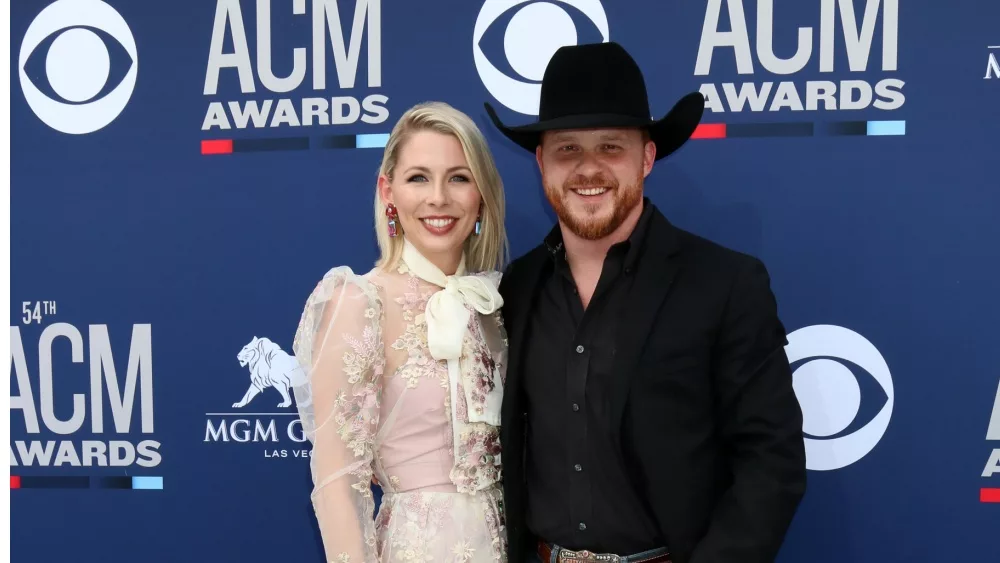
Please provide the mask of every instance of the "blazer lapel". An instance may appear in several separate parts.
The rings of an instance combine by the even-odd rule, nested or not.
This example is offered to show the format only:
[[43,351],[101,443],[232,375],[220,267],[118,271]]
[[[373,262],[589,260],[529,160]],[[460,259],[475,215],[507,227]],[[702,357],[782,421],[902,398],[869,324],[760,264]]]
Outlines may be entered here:
[[614,368],[615,378],[610,390],[609,407],[612,438],[619,445],[621,423],[630,387],[636,371],[636,367],[663,302],[679,269],[678,260],[670,258],[678,248],[677,236],[673,226],[657,211],[645,240],[643,252],[636,269],[636,278],[625,302],[617,336]]
[[511,289],[503,291],[512,295],[519,295],[518,306],[511,308],[512,316],[505,319],[508,335],[508,359],[507,376],[504,387],[504,397],[502,409],[502,420],[509,420],[521,414],[511,410],[519,403],[518,399],[521,388],[521,375],[523,371],[523,344],[529,325],[530,314],[536,297],[539,279],[543,270],[547,251],[542,248],[534,251],[524,259],[523,271],[517,273],[517,277],[511,280]]

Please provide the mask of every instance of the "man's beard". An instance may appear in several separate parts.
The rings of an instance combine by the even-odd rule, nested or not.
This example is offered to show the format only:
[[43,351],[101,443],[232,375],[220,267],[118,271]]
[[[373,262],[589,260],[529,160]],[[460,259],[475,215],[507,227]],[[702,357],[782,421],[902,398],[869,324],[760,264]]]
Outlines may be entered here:
[[[597,240],[608,236],[618,229],[635,207],[641,204],[642,198],[643,177],[639,175],[633,184],[622,186],[616,181],[601,174],[588,178],[576,177],[569,180],[560,188],[545,184],[545,192],[547,199],[562,223],[575,235],[585,240]],[[611,215],[605,216],[595,216],[591,212],[600,208],[594,208],[584,203],[584,212],[574,214],[567,206],[565,200],[573,189],[597,188],[598,187],[608,188],[611,194],[613,206]]]

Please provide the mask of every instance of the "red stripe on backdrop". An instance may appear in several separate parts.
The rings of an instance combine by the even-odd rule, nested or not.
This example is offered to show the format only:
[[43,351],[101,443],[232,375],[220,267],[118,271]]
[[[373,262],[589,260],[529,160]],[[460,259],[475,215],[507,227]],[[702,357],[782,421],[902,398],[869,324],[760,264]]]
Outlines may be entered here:
[[726,138],[726,124],[722,123],[716,124],[699,124],[696,129],[691,138],[694,139],[717,139]]
[[233,150],[233,140],[203,140],[201,143],[201,154],[205,155],[224,154],[232,154]]

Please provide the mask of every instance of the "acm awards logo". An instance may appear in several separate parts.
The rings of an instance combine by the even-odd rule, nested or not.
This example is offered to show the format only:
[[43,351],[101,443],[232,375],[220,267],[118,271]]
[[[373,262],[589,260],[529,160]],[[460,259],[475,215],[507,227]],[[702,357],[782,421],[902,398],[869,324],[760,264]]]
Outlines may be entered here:
[[988,53],[986,69],[984,79],[1000,79],[1000,64],[997,57],[1000,52],[1000,45],[988,46]]
[[[387,96],[378,92],[382,85],[382,21],[381,0],[356,0],[352,3],[335,0],[295,0],[291,2],[216,0],[202,94],[209,100],[201,127],[203,131],[279,129],[304,127],[348,125],[357,123],[378,124],[388,120]],[[248,29],[246,11],[255,27]],[[341,13],[352,14],[349,19],[341,20]],[[361,60],[367,61],[362,70]]]
[[[814,325],[797,330],[788,335],[787,356],[793,370],[793,387],[803,412],[803,424],[807,468],[816,471],[829,471],[843,468],[860,460],[873,450],[887,430],[894,406],[894,386],[888,365],[876,347],[860,334],[846,328],[830,325]],[[884,401],[878,407],[878,397],[884,397]],[[861,416],[862,412],[875,414]]]
[[[122,328],[112,329],[102,323],[81,327],[63,322],[54,322],[39,330],[37,326],[58,313],[55,301],[23,302],[23,326],[10,326],[10,346],[13,378],[10,399],[12,434],[10,465],[13,473],[24,468],[32,475],[39,474],[34,468],[53,469],[90,467],[127,468],[130,475],[159,466],[162,460],[159,442],[155,438],[154,397],[151,324],[132,324],[130,341],[118,341],[116,354],[112,346],[111,332],[120,340]],[[51,476],[78,474],[51,470],[40,474]]]
[[[819,21],[803,21],[798,28],[793,50],[784,41],[779,49],[775,44],[776,27],[800,19],[796,14],[780,14],[780,10],[795,10],[787,2],[775,7],[775,0],[708,0],[693,75],[700,77],[712,76],[713,65],[725,57],[725,63],[734,63],[736,72],[743,81],[703,83],[699,90],[707,97],[706,108],[716,113],[730,112],[831,111],[874,109],[890,111],[901,109],[905,103],[904,82],[898,75],[899,0],[864,0],[862,11],[855,11],[855,0],[819,0]],[[748,23],[750,13],[755,15],[756,25],[753,43]],[[814,77],[817,70],[822,79],[794,79],[798,73],[808,73]],[[721,27],[724,7],[731,29]],[[811,9],[816,2],[802,3]]]
[[138,58],[135,40],[127,23],[115,9],[101,0],[59,0],[45,7],[30,24],[21,42],[17,64],[21,89],[32,112],[43,122],[56,131],[78,135],[92,133],[106,127],[120,115],[130,100],[137,80]]
[[[280,346],[268,338],[253,337],[238,353],[236,359],[240,367],[245,371],[248,381],[242,398],[232,404],[232,412],[206,413],[205,443],[269,444],[262,449],[263,458],[310,458],[311,453],[293,402],[293,388],[305,382],[305,373],[295,357],[282,350]],[[278,397],[278,402],[269,402]],[[265,393],[269,388],[274,392]]]
[[[991,414],[987,428],[986,439],[989,442],[1000,442],[1000,384],[999,382]],[[984,478],[991,478],[1000,474],[1000,447],[994,447],[990,453],[987,461],[981,476]],[[986,488],[981,488],[980,498],[981,502],[989,502],[1000,503],[1000,487]]]

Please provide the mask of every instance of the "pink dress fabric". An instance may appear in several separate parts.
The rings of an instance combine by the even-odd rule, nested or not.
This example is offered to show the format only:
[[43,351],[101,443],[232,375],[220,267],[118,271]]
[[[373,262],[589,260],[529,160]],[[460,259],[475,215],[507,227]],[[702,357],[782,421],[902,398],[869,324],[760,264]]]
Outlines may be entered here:
[[[457,393],[450,392],[447,362],[433,359],[428,349],[425,310],[429,298],[441,288],[419,279],[403,265],[391,271],[375,270],[359,276],[346,267],[335,268],[326,275],[309,298],[296,334],[294,348],[296,357],[307,371],[308,384],[293,388],[305,431],[313,444],[311,467],[314,485],[311,497],[328,561],[373,563],[380,562],[489,563],[506,561],[506,540],[501,506],[499,428],[483,422],[469,422],[468,413],[488,386],[501,385],[506,374],[506,336],[499,312],[487,315],[472,311],[462,347],[461,370]],[[374,476],[385,492],[376,520],[370,485]],[[457,413],[452,414],[452,397],[457,397]]]

